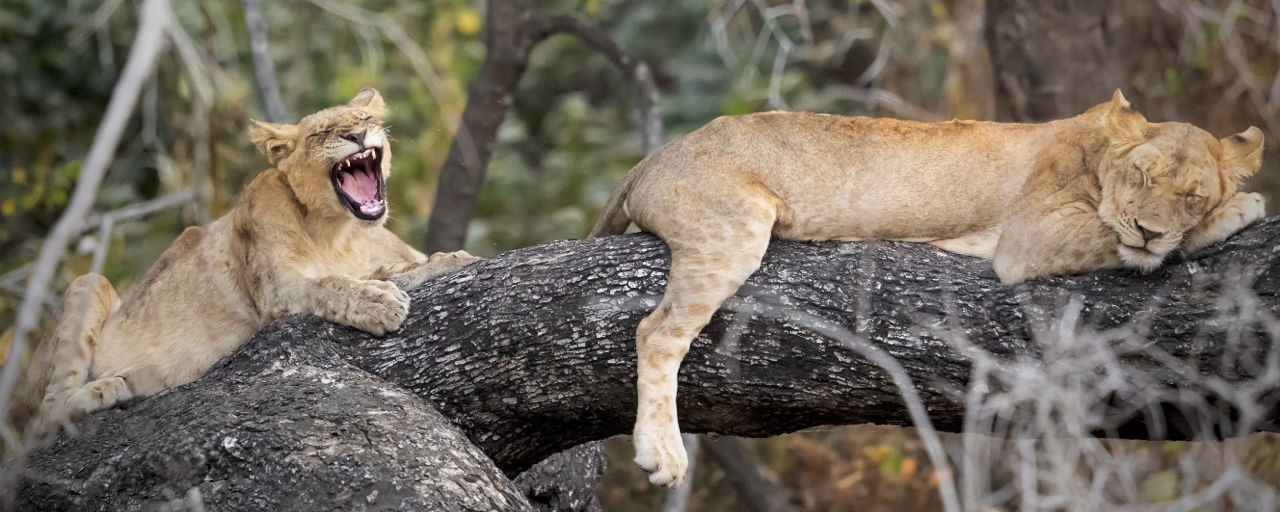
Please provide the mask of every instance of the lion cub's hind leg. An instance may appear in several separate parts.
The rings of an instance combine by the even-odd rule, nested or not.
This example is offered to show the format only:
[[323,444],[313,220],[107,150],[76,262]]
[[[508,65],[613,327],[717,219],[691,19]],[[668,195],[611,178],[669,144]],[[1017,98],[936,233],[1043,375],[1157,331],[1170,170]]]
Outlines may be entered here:
[[131,398],[125,383],[95,381],[87,383],[92,370],[94,346],[110,315],[118,308],[120,301],[113,287],[106,278],[98,274],[86,274],[74,280],[66,292],[61,313],[54,328],[37,349],[27,375],[24,394],[37,399],[44,390],[37,415],[28,426],[26,436],[31,439],[40,439],[53,433],[60,424],[73,421],[89,412],[112,405],[117,401]]
[[662,485],[676,485],[684,476],[689,462],[680,435],[676,406],[677,376],[680,365],[693,340],[707,323],[723,301],[732,296],[760,264],[768,244],[776,212],[764,206],[741,205],[746,211],[733,213],[717,212],[714,216],[690,215],[682,218],[695,225],[677,227],[678,234],[667,228],[658,234],[667,241],[671,251],[672,263],[664,296],[657,309],[641,322],[637,330],[637,377],[638,407],[633,439],[636,452],[636,463],[649,472],[651,482]]

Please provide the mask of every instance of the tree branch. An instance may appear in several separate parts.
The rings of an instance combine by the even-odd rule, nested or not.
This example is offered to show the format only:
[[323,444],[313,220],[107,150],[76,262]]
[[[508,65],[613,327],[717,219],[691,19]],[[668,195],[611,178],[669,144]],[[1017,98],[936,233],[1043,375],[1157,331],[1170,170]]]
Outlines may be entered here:
[[[991,420],[970,407],[993,408],[1013,419],[1020,405],[997,400],[1016,391],[1043,399],[1049,388],[1007,389],[992,373],[1065,373],[1073,386],[1104,380],[1113,391],[1083,404],[1096,435],[1123,438],[1211,439],[1280,428],[1280,264],[1280,217],[1251,226],[1231,239],[1144,276],[1123,270],[1037,280],[1010,288],[1000,285],[987,261],[951,254],[924,244],[773,241],[761,268],[698,336],[680,371],[679,405],[682,430],[744,436],[776,435],[818,425],[870,423],[927,426],[910,414],[898,384],[905,381],[916,411],[927,411],[926,424],[948,432]],[[411,292],[412,310],[400,332],[380,338],[311,317],[290,317],[264,330],[208,376],[167,394],[95,415],[81,428],[87,440],[65,437],[32,456],[32,472],[23,497],[54,496],[63,486],[81,498],[128,492],[163,484],[173,496],[183,496],[156,467],[169,457],[200,462],[188,477],[205,497],[238,489],[212,484],[247,467],[258,481],[270,483],[294,474],[291,464],[326,465],[351,446],[428,445],[418,438],[445,427],[434,419],[420,432],[400,433],[419,419],[391,416],[365,441],[360,421],[381,422],[385,411],[422,410],[405,397],[413,395],[436,408],[505,473],[512,476],[573,445],[630,432],[635,408],[634,327],[658,302],[669,262],[663,242],[641,234],[552,243],[507,253],[424,283]],[[390,471],[402,462],[363,459],[342,474]],[[414,503],[457,480],[445,479],[393,498]],[[87,488],[47,481],[89,474],[110,480]],[[1066,367],[1072,352],[1102,355],[1098,366]],[[878,359],[891,356],[906,377],[895,378]],[[246,435],[221,451],[228,428]],[[484,476],[491,489],[508,489],[507,483]],[[345,482],[324,481],[310,485],[347,489]],[[288,384],[302,376],[320,384]],[[351,417],[328,416],[351,407]],[[404,471],[429,471],[411,463]]]
[[[1221,316],[1238,290],[1229,284],[1239,278],[1250,284],[1263,314],[1280,312],[1280,256],[1271,250],[1280,240],[1279,217],[1259,223],[1228,241],[1145,276],[1122,270],[1038,280],[1011,288],[999,285],[987,261],[955,255],[919,243],[804,243],[774,241],[761,268],[725,307],[754,312],[752,316],[720,311],[695,342],[680,372],[680,422],[685,431],[747,436],[773,435],[822,424],[909,424],[901,395],[886,373],[844,342],[812,334],[815,329],[848,328],[899,361],[909,375],[935,427],[955,432],[961,428],[972,352],[990,353],[997,361],[1012,358],[1044,359],[1048,334],[1071,296],[1082,301],[1081,321],[1092,330],[1134,333],[1139,349],[1116,348],[1124,368],[1151,380],[1151,389],[1181,389],[1229,402],[1196,379],[1196,369],[1232,363],[1225,382],[1242,382],[1268,373],[1223,359],[1239,350],[1229,344],[1249,339],[1253,357],[1275,350],[1266,325],[1235,319],[1229,337]],[[637,323],[658,303],[669,262],[664,243],[645,234],[549,244],[507,253],[413,290],[414,310],[400,334],[379,339],[343,330],[334,334],[357,365],[426,397],[462,427],[505,470],[514,474],[550,454],[581,442],[629,432],[634,415],[634,334]],[[1126,404],[1144,412],[1114,419],[1105,436],[1147,438],[1157,426],[1174,438],[1213,435],[1181,420],[1180,404],[1164,404],[1162,417],[1147,417],[1142,404]],[[1252,428],[1277,429],[1275,401],[1271,405]]]
[[609,35],[599,28],[573,16],[562,15],[540,20],[535,23],[531,31],[533,40],[538,41],[557,34],[571,34],[588,46],[606,57],[628,80],[633,88],[641,133],[643,135],[645,154],[650,154],[660,146],[664,138],[658,91],[650,70],[644,63],[627,55],[622,49]]
[[604,55],[619,68],[634,86],[640,127],[647,155],[662,143],[663,132],[658,93],[648,66],[627,56],[607,34],[587,23],[570,16],[557,16],[534,20],[529,0],[494,0],[489,2],[486,14],[486,56],[479,73],[468,89],[468,97],[461,122],[441,171],[435,200],[428,224],[425,246],[427,252],[452,251],[462,249],[465,244],[468,226],[474,211],[475,200],[483,183],[486,168],[497,140],[497,131],[504,119],[533,48],[547,37],[560,33],[570,33]]

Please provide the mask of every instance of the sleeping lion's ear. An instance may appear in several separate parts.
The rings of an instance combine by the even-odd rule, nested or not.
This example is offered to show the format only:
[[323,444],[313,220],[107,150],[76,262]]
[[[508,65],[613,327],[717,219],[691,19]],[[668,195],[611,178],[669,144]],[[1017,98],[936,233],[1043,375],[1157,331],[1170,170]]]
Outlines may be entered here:
[[377,116],[381,116],[385,114],[385,103],[379,92],[373,88],[364,88],[359,91],[353,99],[348,102],[347,106],[362,108],[369,111]]
[[297,125],[269,123],[253,120],[250,130],[250,139],[258,149],[267,159],[270,164],[274,166],[281,160],[288,156],[294,149],[297,132]]
[[1264,133],[1255,126],[1251,126],[1246,130],[1242,132],[1219,139],[1223,152],[1223,168],[1228,177],[1238,182],[1252,175],[1260,168],[1264,146]]
[[1103,126],[1108,137],[1115,141],[1122,143],[1130,143],[1137,142],[1147,139],[1148,122],[1142,114],[1131,108],[1130,104],[1119,89],[1116,89],[1103,114]]

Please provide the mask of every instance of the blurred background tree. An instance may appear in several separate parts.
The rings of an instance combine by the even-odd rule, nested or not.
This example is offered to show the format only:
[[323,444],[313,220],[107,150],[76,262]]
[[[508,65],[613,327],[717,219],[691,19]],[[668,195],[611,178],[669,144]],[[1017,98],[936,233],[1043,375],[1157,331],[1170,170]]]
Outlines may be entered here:
[[[775,108],[933,120],[955,117],[1032,122],[1074,115],[1119,87],[1152,120],[1188,120],[1221,136],[1258,124],[1273,142],[1252,188],[1271,192],[1280,186],[1275,147],[1280,128],[1280,4],[1266,0],[1160,0],[1148,2],[989,0],[538,0],[530,9],[539,18],[568,13],[599,27],[627,54],[648,66],[662,94],[660,106],[668,141],[717,117]],[[486,4],[471,0],[278,0],[259,3],[284,109],[296,116],[344,101],[362,87],[378,87],[388,100],[395,151],[390,228],[409,240],[424,241],[439,177],[473,83],[485,57]],[[225,213],[246,183],[266,166],[247,140],[248,119],[267,118],[257,86],[244,5],[240,0],[174,1],[171,7],[191,46],[169,48],[143,94],[96,202],[95,212],[107,212],[189,190],[196,199],[103,229],[88,229],[59,270],[59,287],[94,266],[97,253],[103,273],[125,290],[185,226]],[[0,348],[4,350],[32,259],[69,197],[138,25],[138,1],[10,0],[0,6],[0,263]],[[615,184],[645,154],[630,80],[596,50],[573,38],[555,37],[534,46],[493,140],[493,154],[467,228],[466,248],[481,256],[586,233]],[[768,441],[757,448],[809,510],[835,510],[837,500],[812,494],[820,488],[848,489],[875,475],[877,497],[858,500],[859,510],[926,509],[937,505],[920,495],[929,481],[907,434],[883,448],[853,429],[859,448],[840,448],[842,441]],[[617,463],[602,495],[616,507],[662,497]],[[714,491],[716,482],[701,480],[700,506],[707,510],[734,509]],[[844,469],[821,468],[823,457],[814,446],[835,455]],[[801,473],[815,475],[803,486],[794,482]]]

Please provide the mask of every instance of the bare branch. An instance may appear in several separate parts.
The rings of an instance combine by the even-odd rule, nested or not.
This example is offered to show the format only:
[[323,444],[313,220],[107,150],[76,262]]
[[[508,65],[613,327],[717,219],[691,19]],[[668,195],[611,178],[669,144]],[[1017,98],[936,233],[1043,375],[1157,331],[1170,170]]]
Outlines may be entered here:
[[137,203],[103,213],[96,213],[88,216],[82,226],[82,231],[88,231],[100,226],[109,219],[113,222],[125,221],[149,215],[153,213],[183,205],[193,200],[197,193],[192,186],[157,198]]
[[279,123],[289,119],[289,115],[282,99],[275,73],[273,61],[269,52],[266,23],[261,8],[259,0],[241,0],[247,30],[249,37],[255,80],[264,109],[269,121]]
[[62,259],[68,243],[82,231],[85,218],[92,207],[100,184],[109,166],[141,92],[155,68],[166,41],[165,34],[172,17],[167,0],[146,0],[142,7],[139,27],[126,64],[114,89],[103,119],[93,141],[68,206],[42,245],[24,295],[15,323],[11,347],[0,380],[0,411],[7,411],[10,397],[18,377],[21,355],[25,348],[27,336],[38,323],[42,304],[51,284],[56,269]]
[[85,232],[97,227],[99,231],[91,271],[97,273],[101,272],[110,244],[110,238],[114,227],[117,222],[130,220],[164,210],[195,202],[200,195],[196,192],[200,185],[194,185],[185,189],[161,197],[138,203],[100,214],[91,215],[82,227]]
[[658,90],[648,67],[643,63],[627,55],[609,35],[599,28],[573,16],[561,15],[541,20],[534,25],[532,36],[535,42],[560,33],[571,34],[588,46],[605,56],[626,77],[635,91],[635,98],[641,132],[643,136],[645,154],[652,153],[660,146],[664,138]]

